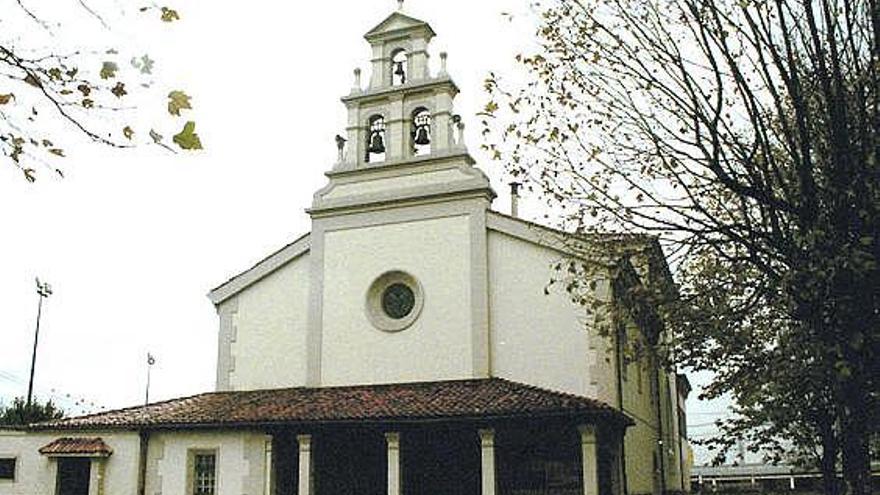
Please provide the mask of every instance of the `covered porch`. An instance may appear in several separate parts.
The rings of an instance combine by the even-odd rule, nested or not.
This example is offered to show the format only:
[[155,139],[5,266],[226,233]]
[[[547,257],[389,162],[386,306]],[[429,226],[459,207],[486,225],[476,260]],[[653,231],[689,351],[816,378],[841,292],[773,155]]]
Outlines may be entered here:
[[265,495],[619,495],[623,492],[621,450],[624,432],[633,422],[621,412],[597,400],[497,378],[410,383],[317,387],[209,393],[145,406],[39,424],[33,428],[55,431],[137,431],[140,444],[137,461],[137,493],[204,493],[212,495],[258,494]]
[[612,423],[588,423],[550,417],[536,417],[462,422],[439,421],[357,425],[320,424],[304,428],[283,428],[271,430],[272,446],[267,455],[267,493],[275,495],[599,495],[617,495],[621,494],[619,446],[623,429]]

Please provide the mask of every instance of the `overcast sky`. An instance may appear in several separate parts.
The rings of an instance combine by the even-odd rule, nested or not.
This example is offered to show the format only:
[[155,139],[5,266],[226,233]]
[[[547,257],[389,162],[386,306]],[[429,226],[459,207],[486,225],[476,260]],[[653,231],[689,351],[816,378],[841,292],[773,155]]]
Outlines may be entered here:
[[[344,131],[346,113],[338,98],[350,92],[353,68],[362,67],[367,81],[370,53],[362,35],[396,9],[396,0],[361,0],[209,2],[194,0],[168,0],[181,12],[181,21],[168,26],[128,27],[116,35],[145,47],[162,69],[162,85],[180,88],[195,96],[193,117],[206,150],[200,154],[171,156],[155,147],[123,152],[91,147],[69,150],[63,181],[47,177],[29,186],[11,166],[0,167],[0,399],[26,394],[37,301],[33,277],[47,279],[56,291],[44,306],[36,379],[37,394],[71,407],[79,399],[90,409],[127,406],[143,401],[147,351],[155,355],[151,398],[159,400],[212,390],[214,383],[217,319],[206,292],[309,230],[306,209],[336,157],[334,136]],[[407,0],[405,12],[429,22],[438,34],[431,47],[435,65],[440,51],[449,52],[449,71],[462,90],[456,109],[465,117],[469,147],[482,165],[490,162],[480,153],[476,114],[485,102],[481,84],[490,70],[514,77],[514,54],[530,48],[533,30],[526,0]],[[507,211],[507,201],[500,171],[484,166],[500,196],[494,208]],[[712,421],[716,409],[691,402],[692,423]]]

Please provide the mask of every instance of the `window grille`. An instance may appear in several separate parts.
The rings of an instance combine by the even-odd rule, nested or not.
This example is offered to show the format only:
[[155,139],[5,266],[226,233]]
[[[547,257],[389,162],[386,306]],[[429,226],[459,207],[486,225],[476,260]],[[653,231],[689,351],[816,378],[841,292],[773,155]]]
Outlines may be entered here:
[[193,495],[215,495],[216,479],[216,473],[215,469],[216,459],[216,455],[212,453],[196,454],[194,457],[194,474],[193,478],[194,488]]

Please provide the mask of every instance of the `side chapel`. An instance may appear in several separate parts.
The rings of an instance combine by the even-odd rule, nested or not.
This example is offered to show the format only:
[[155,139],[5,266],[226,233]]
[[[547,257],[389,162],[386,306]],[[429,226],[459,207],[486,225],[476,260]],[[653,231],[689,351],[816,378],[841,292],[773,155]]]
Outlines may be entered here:
[[[364,36],[372,48],[372,72],[365,89],[356,71],[357,85],[342,100],[348,110],[347,135],[338,137],[339,161],[326,174],[330,182],[313,196],[312,231],[209,292],[220,318],[216,392],[0,432],[0,495],[649,495],[687,491],[689,449],[684,438],[684,401],[689,389],[686,378],[660,366],[654,350],[668,338],[659,318],[634,318],[635,313],[653,315],[651,305],[619,295],[638,284],[673,296],[671,278],[657,240],[651,237],[609,235],[603,240],[629,253],[617,262],[623,275],[603,282],[604,301],[616,310],[615,332],[602,332],[562,290],[544,294],[555,263],[575,255],[568,247],[573,236],[489,209],[496,194],[464,145],[462,119],[454,113],[453,101],[460,90],[447,73],[444,53],[437,74],[430,72],[428,45],[435,34],[429,24],[396,11]],[[635,342],[649,350],[637,359],[627,359],[623,349]]]

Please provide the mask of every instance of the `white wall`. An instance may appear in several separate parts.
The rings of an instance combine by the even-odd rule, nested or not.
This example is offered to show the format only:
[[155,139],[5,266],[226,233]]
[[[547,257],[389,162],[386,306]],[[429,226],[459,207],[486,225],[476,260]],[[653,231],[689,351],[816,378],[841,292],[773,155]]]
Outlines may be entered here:
[[86,433],[62,432],[31,433],[0,431],[0,457],[17,457],[16,478],[13,482],[0,480],[0,495],[51,495],[55,493],[57,461],[49,458],[38,453],[38,449],[61,437],[100,437],[113,451],[112,455],[105,459],[96,459],[92,461],[90,495],[97,495],[98,485],[97,479],[98,471],[97,462],[105,462],[104,493],[110,495],[132,493],[137,483],[139,436],[135,433],[122,433],[90,432]]
[[218,362],[218,366],[228,368],[229,390],[246,390],[289,387],[304,385],[306,380],[306,335],[308,319],[309,279],[309,254],[304,254],[242,291],[229,303],[235,305],[235,310],[227,312],[221,307],[221,318],[231,318],[232,334],[229,339],[231,363]]
[[[322,384],[329,385],[439,380],[471,377],[473,372],[470,297],[470,232],[467,215],[326,232],[324,244],[323,323],[322,350]],[[420,316],[411,327],[395,334],[375,329],[366,315],[366,296],[372,281],[392,269],[407,272],[421,282],[424,293],[424,306]]]
[[544,290],[553,275],[552,265],[564,258],[557,251],[496,231],[489,231],[489,268],[491,343],[491,364],[494,375],[555,390],[596,398],[615,405],[615,394],[612,356],[606,352],[607,341],[589,328],[584,309],[575,306],[562,291],[554,289],[546,296]]
[[243,432],[168,432],[151,435],[149,457],[153,462],[148,471],[147,494],[152,495],[182,495],[187,493],[189,455],[192,450],[216,450],[217,495],[263,495],[263,474],[265,470],[264,446],[272,438],[261,433]]

